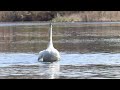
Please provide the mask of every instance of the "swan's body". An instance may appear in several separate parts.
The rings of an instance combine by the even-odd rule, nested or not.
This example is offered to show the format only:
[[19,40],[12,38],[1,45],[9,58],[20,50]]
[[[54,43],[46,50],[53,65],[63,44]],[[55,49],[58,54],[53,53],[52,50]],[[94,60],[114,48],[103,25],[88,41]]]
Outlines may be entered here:
[[55,61],[60,60],[60,55],[58,51],[58,50],[53,47],[52,36],[52,25],[50,25],[51,27],[50,28],[49,37],[49,41],[48,48],[45,50],[39,52],[39,54],[38,61],[42,59],[43,59],[43,61],[47,62],[51,62]]

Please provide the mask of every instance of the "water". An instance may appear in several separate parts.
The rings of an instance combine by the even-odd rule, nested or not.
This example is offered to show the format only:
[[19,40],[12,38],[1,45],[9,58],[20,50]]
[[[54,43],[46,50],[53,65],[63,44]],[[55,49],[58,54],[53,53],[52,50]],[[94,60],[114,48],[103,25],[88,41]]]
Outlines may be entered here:
[[30,22],[21,23],[17,22],[18,23],[0,23],[0,78],[3,79],[96,79],[94,78],[100,79],[104,79],[108,78],[116,79],[120,78],[120,58],[119,60],[120,54],[120,22],[98,22],[78,23],[80,22],[74,23],[75,22],[69,23],[54,23],[53,26],[53,39],[54,47],[58,49],[60,52],[61,56],[61,60],[53,63],[38,62],[37,60],[39,51],[46,49],[48,41],[48,24],[47,22],[43,23],[35,22],[30,23]]

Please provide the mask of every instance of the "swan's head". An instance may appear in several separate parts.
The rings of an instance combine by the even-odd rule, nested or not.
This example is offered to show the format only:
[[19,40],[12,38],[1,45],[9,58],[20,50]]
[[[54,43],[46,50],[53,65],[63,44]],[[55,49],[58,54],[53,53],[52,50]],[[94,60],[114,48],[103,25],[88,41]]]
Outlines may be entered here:
[[52,28],[52,23],[50,23],[50,27]]

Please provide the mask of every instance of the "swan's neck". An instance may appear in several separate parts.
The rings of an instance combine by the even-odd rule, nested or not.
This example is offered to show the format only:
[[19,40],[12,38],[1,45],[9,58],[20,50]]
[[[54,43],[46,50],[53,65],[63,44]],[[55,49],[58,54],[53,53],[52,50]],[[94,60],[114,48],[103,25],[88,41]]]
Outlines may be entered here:
[[50,26],[49,35],[49,43],[48,47],[53,47],[52,36],[52,25]]

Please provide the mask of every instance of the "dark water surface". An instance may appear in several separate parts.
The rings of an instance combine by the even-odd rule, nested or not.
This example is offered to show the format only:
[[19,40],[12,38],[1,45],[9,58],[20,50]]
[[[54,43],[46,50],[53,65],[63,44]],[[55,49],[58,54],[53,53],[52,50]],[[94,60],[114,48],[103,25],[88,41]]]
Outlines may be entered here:
[[49,29],[48,23],[31,22],[21,23],[17,22],[15,23],[0,23],[0,78],[3,79],[57,79],[91,79],[95,78],[99,79],[108,78],[120,78],[120,26],[120,22],[98,22],[78,23],[80,22],[74,23],[53,23],[53,39],[54,47],[60,51],[61,56],[61,60],[57,62],[52,63],[38,62],[37,60],[39,51],[40,51],[47,48],[48,38],[48,27]]

